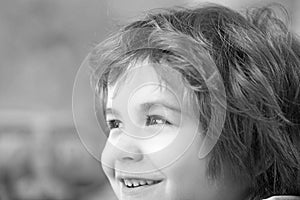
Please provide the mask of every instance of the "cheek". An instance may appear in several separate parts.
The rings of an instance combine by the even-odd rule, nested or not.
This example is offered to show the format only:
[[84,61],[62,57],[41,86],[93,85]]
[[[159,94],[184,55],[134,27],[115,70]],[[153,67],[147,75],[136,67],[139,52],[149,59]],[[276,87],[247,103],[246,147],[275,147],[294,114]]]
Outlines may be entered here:
[[[211,192],[213,188],[210,184],[208,179],[206,175],[208,158],[199,160],[197,156],[196,145],[189,148],[179,159],[174,162],[169,166],[163,169],[163,173],[167,176],[167,191],[174,193],[178,193],[176,194],[182,198],[179,199],[198,199],[201,194],[201,197],[208,197]],[[209,198],[202,198],[207,199]]]
[[108,178],[110,178],[114,177],[114,171],[112,167],[113,167],[114,163],[114,159],[115,159],[113,155],[114,155],[114,152],[111,144],[107,141],[107,142],[102,152],[101,157],[101,162],[102,168],[105,174]]
[[143,145],[144,148],[148,147],[153,149],[153,146],[160,147],[159,151],[153,151],[148,155],[151,157],[151,161],[156,165],[158,169],[162,169],[171,167],[175,166],[179,169],[181,165],[184,170],[186,164],[187,165],[190,166],[191,162],[196,162],[199,160],[197,156],[202,142],[201,134],[197,133],[197,126],[189,123],[184,124],[186,125],[180,128],[172,130],[175,132],[163,133],[161,137],[158,134],[156,141],[152,141],[148,140],[148,144]]
[[195,199],[199,198],[199,195],[205,195],[209,194],[213,187],[211,187],[210,182],[207,177],[207,164],[210,158],[209,155],[201,159],[198,158],[198,154],[203,141],[203,137],[201,133],[199,133],[197,124],[186,123],[186,126],[183,126],[175,140],[169,146],[159,153],[156,157],[154,155],[153,159],[157,162],[164,163],[165,168],[162,168],[163,173],[167,176],[167,185],[168,191],[177,193],[184,199]]

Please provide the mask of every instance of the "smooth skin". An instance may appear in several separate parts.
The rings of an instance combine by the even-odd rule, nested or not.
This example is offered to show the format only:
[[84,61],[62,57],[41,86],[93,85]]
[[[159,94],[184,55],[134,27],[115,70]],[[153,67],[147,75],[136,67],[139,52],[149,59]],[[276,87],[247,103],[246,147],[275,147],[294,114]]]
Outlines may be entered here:
[[[247,183],[233,179],[225,164],[223,171],[223,175],[216,180],[209,179],[207,175],[207,166],[210,154],[203,159],[198,158],[199,149],[202,144],[203,136],[197,115],[186,95],[187,90],[180,79],[180,74],[174,72],[170,73],[162,80],[152,64],[145,62],[136,64],[117,84],[108,87],[107,121],[110,131],[107,142],[102,154],[102,165],[105,173],[115,193],[119,199],[168,200],[244,200],[248,193]],[[133,188],[128,188],[122,182],[122,178],[127,178],[155,180],[161,181],[155,185]]]

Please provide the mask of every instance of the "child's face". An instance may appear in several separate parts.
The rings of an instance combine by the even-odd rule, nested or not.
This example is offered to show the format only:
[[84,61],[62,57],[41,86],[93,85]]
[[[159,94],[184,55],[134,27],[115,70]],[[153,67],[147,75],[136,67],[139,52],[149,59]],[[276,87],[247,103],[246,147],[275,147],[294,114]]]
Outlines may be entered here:
[[179,75],[173,72],[167,75],[166,81],[160,80],[152,64],[140,63],[126,75],[125,81],[121,81],[117,88],[115,84],[108,88],[107,120],[111,129],[109,137],[102,155],[102,167],[119,199],[136,199],[151,200],[155,199],[172,200],[194,199],[213,200],[218,199],[227,200],[242,199],[244,190],[241,184],[235,184],[227,172],[216,181],[208,180],[206,172],[209,156],[199,159],[198,154],[203,139],[197,116],[190,102],[186,100],[185,87],[182,82]]

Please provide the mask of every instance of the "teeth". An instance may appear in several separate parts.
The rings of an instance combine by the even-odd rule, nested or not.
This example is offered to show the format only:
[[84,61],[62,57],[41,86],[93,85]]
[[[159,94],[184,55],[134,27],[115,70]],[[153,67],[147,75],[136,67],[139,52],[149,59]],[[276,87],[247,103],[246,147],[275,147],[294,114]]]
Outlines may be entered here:
[[135,187],[139,185],[139,183],[135,181],[133,181],[133,184]]
[[147,185],[151,185],[155,182],[152,180],[145,180],[129,179],[124,179],[124,184],[128,187],[135,187]]
[[128,180],[125,179],[124,181],[126,186],[132,186],[132,182]]
[[149,185],[153,184],[154,181],[150,180],[148,180],[146,181],[148,185]]
[[141,185],[145,185],[146,183],[146,181],[142,180],[141,180],[139,184]]

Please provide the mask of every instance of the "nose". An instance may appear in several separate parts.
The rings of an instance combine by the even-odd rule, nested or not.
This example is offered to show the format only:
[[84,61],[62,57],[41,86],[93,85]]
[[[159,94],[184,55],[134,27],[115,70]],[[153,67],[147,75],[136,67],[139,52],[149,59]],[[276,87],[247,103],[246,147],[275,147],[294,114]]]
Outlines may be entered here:
[[142,160],[143,160],[143,154],[141,149],[138,144],[138,140],[128,135],[123,135],[120,139],[116,145],[116,148],[118,148],[116,156],[116,160],[120,161],[121,162],[138,162]]
[[139,162],[143,160],[144,156],[139,144],[139,140],[131,136],[124,133],[123,133],[117,137],[112,139],[110,137],[107,141],[104,149],[102,153],[102,162],[105,162],[105,164],[110,166],[113,167],[116,162],[126,163],[130,163]]

